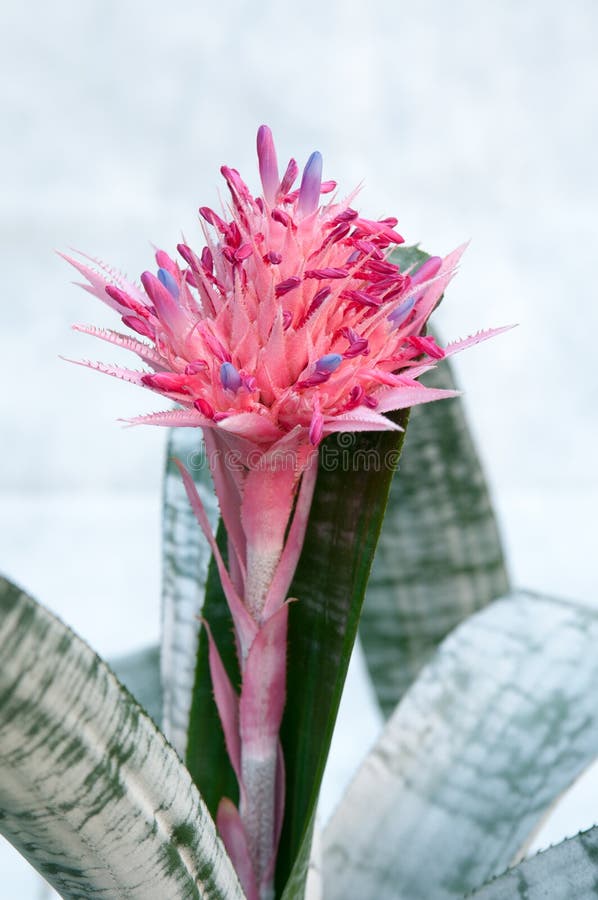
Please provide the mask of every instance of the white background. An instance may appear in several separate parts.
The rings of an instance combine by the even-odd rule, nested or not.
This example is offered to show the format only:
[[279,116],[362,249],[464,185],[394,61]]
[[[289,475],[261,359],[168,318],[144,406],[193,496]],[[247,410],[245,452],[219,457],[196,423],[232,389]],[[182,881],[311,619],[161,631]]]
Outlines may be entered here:
[[[254,136],[261,121],[274,129],[281,157],[304,161],[314,148],[324,152],[325,174],[348,190],[364,179],[360,207],[372,217],[397,214],[404,237],[442,255],[469,237],[472,243],[437,319],[447,340],[489,326],[518,321],[519,329],[469,352],[457,364],[470,418],[494,493],[515,584],[595,603],[598,598],[595,513],[598,492],[593,463],[598,429],[596,346],[598,315],[593,268],[597,256],[595,150],[598,127],[598,6],[589,0],[482,3],[402,0],[204,3],[57,0],[35,6],[4,0],[2,9],[0,190],[2,245],[0,568],[57,612],[104,655],[156,641],[159,627],[159,512],[164,433],[158,429],[124,429],[114,420],[157,408],[151,395],[66,364],[57,354],[115,360],[113,351],[69,330],[71,322],[114,323],[99,303],[69,284],[73,274],[52,250],[75,245],[136,276],[151,263],[151,241],[172,250],[183,232],[198,243],[197,206],[218,204],[219,165],[233,164],[255,188]],[[357,673],[353,676],[324,798],[328,810],[346,776],[374,737],[377,723]],[[0,849],[0,900],[35,897],[34,880],[9,849]],[[554,837],[598,819],[598,786],[558,816]]]

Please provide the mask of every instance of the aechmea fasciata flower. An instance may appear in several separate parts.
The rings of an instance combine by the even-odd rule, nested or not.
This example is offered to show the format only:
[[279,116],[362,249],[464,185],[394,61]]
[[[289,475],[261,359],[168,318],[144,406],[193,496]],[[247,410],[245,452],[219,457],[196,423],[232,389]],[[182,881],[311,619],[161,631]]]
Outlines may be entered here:
[[[281,176],[271,132],[265,125],[258,130],[257,145],[262,194],[254,197],[236,170],[223,166],[221,170],[230,192],[229,205],[220,213],[200,207],[205,244],[199,253],[186,244],[178,244],[178,261],[160,249],[156,254],[157,270],[143,272],[140,284],[132,283],[97,260],[67,258],[88,282],[84,287],[114,309],[132,335],[80,325],[75,328],[136,353],[148,369],[139,371],[97,363],[82,363],[162,395],[179,407],[133,419],[133,423],[201,427],[229,544],[228,569],[221,558],[191,476],[181,467],[186,488],[199,522],[213,550],[233,619],[243,680],[240,698],[229,682],[211,637],[209,665],[229,755],[241,788],[239,811],[225,797],[219,809],[218,825],[250,899],[271,897],[271,887],[284,803],[284,776],[278,734],[285,694],[287,595],[303,542],[316,477],[318,444],[331,432],[398,429],[384,413],[454,396],[454,391],[425,388],[416,379],[444,357],[503,330],[485,332],[442,349],[424,329],[453,275],[464,247],[443,258],[431,257],[415,271],[401,271],[389,255],[403,241],[394,218],[368,220],[353,207],[355,193],[341,200],[334,181],[322,181],[322,156],[312,153],[296,187],[300,169],[292,159]],[[233,451],[243,466],[227,466],[227,455]]]

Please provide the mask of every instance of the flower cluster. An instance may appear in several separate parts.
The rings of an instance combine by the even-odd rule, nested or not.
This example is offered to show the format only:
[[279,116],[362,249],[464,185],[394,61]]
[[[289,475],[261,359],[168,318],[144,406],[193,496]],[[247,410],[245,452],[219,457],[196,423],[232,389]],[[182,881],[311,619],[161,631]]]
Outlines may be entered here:
[[[206,207],[200,208],[206,244],[199,254],[186,244],[178,244],[179,262],[160,249],[156,254],[157,272],[144,271],[138,286],[96,260],[68,259],[88,281],[86,288],[113,308],[136,337],[87,326],[74,327],[135,352],[150,368],[146,373],[98,363],[83,363],[160,393],[181,408],[140,417],[134,422],[216,428],[261,444],[272,444],[294,430],[315,446],[329,432],[394,428],[384,412],[450,396],[450,392],[426,389],[415,379],[443,357],[496,332],[488,332],[442,349],[425,332],[426,323],[453,274],[463,247],[443,259],[432,257],[416,271],[402,272],[388,254],[402,240],[393,217],[375,221],[363,217],[352,205],[355,195],[338,200],[335,181],[322,181],[322,156],[313,152],[295,189],[299,169],[293,158],[280,178],[271,131],[262,125],[257,142],[263,196],[253,196],[235,168],[221,167],[230,192],[230,207],[221,215]],[[333,197],[321,206],[322,195]]]

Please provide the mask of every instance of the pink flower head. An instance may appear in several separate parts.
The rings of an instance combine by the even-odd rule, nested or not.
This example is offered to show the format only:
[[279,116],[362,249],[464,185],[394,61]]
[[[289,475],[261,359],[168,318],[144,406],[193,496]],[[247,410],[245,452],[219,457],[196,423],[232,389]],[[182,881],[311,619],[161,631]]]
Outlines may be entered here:
[[291,159],[281,179],[271,132],[265,125],[258,130],[257,149],[263,195],[254,197],[236,170],[225,166],[221,170],[230,192],[230,202],[221,215],[206,207],[200,208],[206,245],[198,254],[185,244],[178,244],[179,262],[160,249],[156,254],[157,271],[141,274],[141,285],[133,284],[98,261],[68,259],[89,282],[84,287],[112,307],[135,337],[82,325],[76,328],[136,352],[151,371],[141,372],[101,364],[82,363],[145,387],[178,404],[179,409],[138,417],[133,423],[194,426],[222,431],[269,447],[292,432],[307,451],[332,431],[397,429],[383,413],[455,394],[423,387],[415,379],[443,357],[496,332],[486,332],[442,350],[425,332],[426,323],[453,274],[463,247],[443,259],[434,256],[416,271],[402,271],[388,256],[402,240],[394,218],[368,220],[351,207],[353,197],[338,199],[333,181],[322,181],[322,157],[317,151],[310,156],[297,189],[298,165]]

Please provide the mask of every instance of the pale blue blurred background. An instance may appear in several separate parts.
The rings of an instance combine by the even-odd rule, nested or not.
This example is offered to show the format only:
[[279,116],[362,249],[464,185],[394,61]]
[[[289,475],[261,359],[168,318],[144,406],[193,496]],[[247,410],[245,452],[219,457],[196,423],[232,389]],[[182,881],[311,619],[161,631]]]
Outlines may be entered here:
[[[440,254],[471,237],[464,264],[437,317],[445,338],[463,336],[482,327],[518,321],[518,330],[471,351],[456,363],[466,403],[498,507],[514,581],[523,586],[597,603],[595,446],[598,434],[596,350],[598,315],[593,270],[597,256],[596,183],[598,6],[589,0],[484,3],[399,0],[207,3],[56,0],[33,7],[7,0],[2,5],[0,192],[3,266],[1,350],[2,466],[0,470],[0,568],[56,611],[103,654],[112,655],[157,639],[159,626],[159,511],[164,432],[154,429],[125,430],[114,420],[156,408],[151,395],[63,363],[57,354],[117,360],[117,352],[69,330],[71,322],[115,323],[101,305],[68,283],[73,275],[52,248],[80,247],[135,275],[149,264],[152,241],[171,250],[183,232],[199,244],[196,209],[218,203],[219,165],[232,164],[256,187],[254,136],[261,121],[272,125],[282,157],[303,160],[316,147],[324,153],[325,173],[348,190],[364,179],[360,207],[373,216],[397,214],[403,235]],[[356,661],[325,790],[323,814],[329,810],[348,775],[375,736],[378,724]],[[36,881],[9,848],[0,847],[0,900],[37,897]],[[598,820],[597,779],[557,818],[550,838]]]

